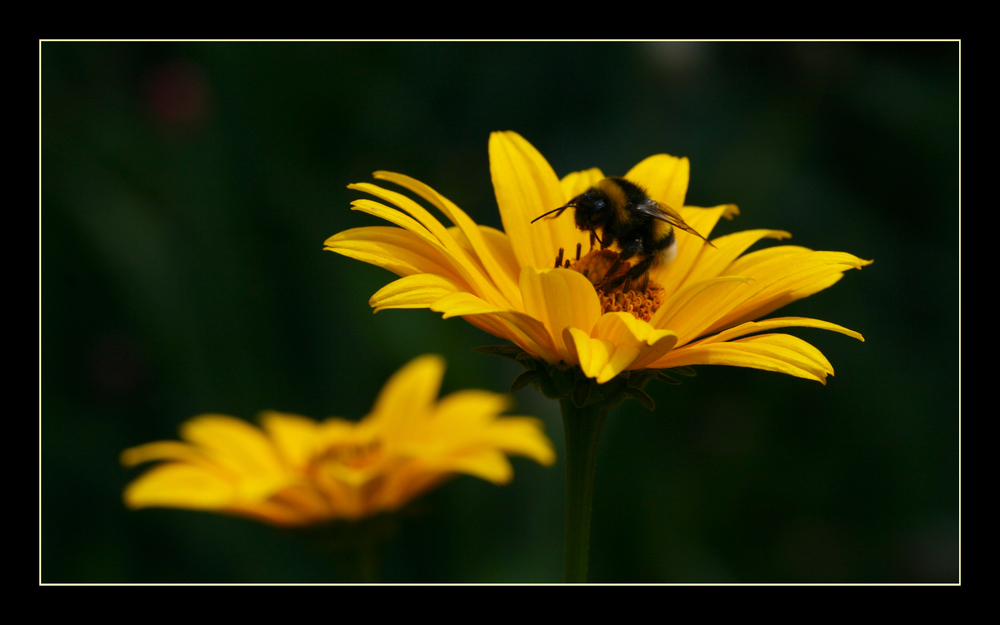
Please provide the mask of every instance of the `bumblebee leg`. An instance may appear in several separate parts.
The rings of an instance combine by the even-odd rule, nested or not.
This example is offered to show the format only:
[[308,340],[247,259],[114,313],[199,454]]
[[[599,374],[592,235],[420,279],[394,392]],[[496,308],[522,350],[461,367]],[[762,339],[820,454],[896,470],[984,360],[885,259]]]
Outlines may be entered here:
[[635,290],[645,291],[648,283],[648,272],[650,268],[656,260],[656,256],[650,256],[633,266],[624,274],[608,285],[607,290],[611,290],[624,283],[625,285],[624,291]]
[[634,266],[626,273],[624,277],[626,281],[625,290],[637,290],[645,292],[649,279],[649,270],[656,260],[656,255],[648,257]]
[[[615,289],[628,279],[630,286],[635,278],[645,273],[651,265],[653,257],[649,257],[636,265],[624,274],[610,283],[606,285],[605,290],[608,291]],[[612,266],[612,270],[607,273],[607,276],[612,276],[618,269],[620,262],[628,260],[641,252],[643,248],[641,239],[637,239],[627,246],[623,247],[618,258]]]
[[[612,264],[606,272],[603,281],[595,286],[598,289],[608,291],[612,289],[608,285],[608,281],[619,269],[621,265],[621,259],[617,258]],[[615,283],[620,283],[616,279]]]
[[[606,279],[604,284],[601,288],[606,292],[612,291],[623,283],[626,279],[629,272],[627,272],[612,282],[608,283]],[[609,273],[608,276],[613,275]]]
[[603,282],[596,287],[607,292],[612,290],[622,283],[626,279],[624,275],[609,283],[610,278],[615,275],[619,269],[622,261],[625,261],[637,254],[642,248],[642,244],[641,240],[637,240],[623,249],[605,274],[605,278]]

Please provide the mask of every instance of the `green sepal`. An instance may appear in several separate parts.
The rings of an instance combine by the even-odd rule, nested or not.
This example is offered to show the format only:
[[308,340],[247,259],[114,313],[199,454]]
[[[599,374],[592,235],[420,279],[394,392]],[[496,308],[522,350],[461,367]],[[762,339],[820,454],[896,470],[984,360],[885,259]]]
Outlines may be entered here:
[[656,375],[657,379],[665,383],[672,385],[679,385],[682,383],[678,380],[677,380],[666,373],[658,370]]
[[513,360],[520,360],[526,353],[519,347],[512,345],[490,345],[488,346],[474,347],[472,351],[479,353],[504,357]]
[[682,376],[691,377],[695,377],[697,374],[695,369],[691,367],[687,366],[680,366],[669,369],[672,372]]
[[639,371],[625,372],[604,384],[599,384],[593,379],[586,376],[578,366],[568,366],[564,364],[550,365],[541,361],[532,359],[521,361],[529,371],[517,377],[515,384],[520,388],[527,383],[531,383],[549,398],[560,400],[569,400],[578,408],[602,405],[611,408],[630,398],[635,398],[648,408],[654,403],[642,390],[646,383],[657,375],[652,371]]
[[545,376],[541,372],[530,370],[520,373],[511,384],[509,392],[513,393],[525,387],[529,384]]
[[625,392],[641,403],[646,408],[651,411],[655,411],[655,402],[650,396],[643,391],[635,388],[630,388]]
[[[569,400],[577,409],[601,405],[609,409],[629,399],[635,399],[647,409],[655,410],[655,402],[643,389],[650,380],[657,379],[669,384],[676,385],[681,383],[660,369],[648,369],[623,372],[605,384],[597,384],[595,380],[586,376],[579,366],[571,366],[561,363],[551,365],[536,359],[519,347],[511,345],[493,345],[473,348],[475,352],[500,356],[519,362],[525,366],[526,371],[517,376],[510,386],[510,392],[515,392],[530,384],[535,386],[547,397],[558,400]],[[678,367],[668,371],[690,377],[696,374],[690,367]]]

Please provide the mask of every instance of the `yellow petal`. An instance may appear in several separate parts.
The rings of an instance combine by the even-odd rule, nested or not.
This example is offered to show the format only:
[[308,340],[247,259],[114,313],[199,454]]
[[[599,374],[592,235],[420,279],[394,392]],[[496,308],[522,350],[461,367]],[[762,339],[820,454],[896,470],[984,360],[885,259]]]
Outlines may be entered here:
[[499,303],[509,304],[489,278],[477,259],[472,259],[446,228],[416,202],[404,196],[367,183],[348,186],[390,199],[412,214],[420,215],[423,221],[418,221],[402,212],[369,200],[357,200],[351,203],[354,209],[374,215],[403,227],[418,236],[446,259],[449,264],[471,288],[476,294]]
[[330,417],[319,423],[317,429],[317,437],[319,441],[319,447],[331,447],[348,442],[357,442],[367,440],[375,428],[371,428],[366,421],[354,422],[335,417]]
[[[520,265],[515,254],[511,243],[507,235],[503,231],[487,226],[480,225],[479,228],[487,244],[493,251],[493,255],[501,264],[503,269],[510,277],[512,281],[516,284],[519,278],[520,272]],[[518,298],[516,301],[520,302],[518,293]]]
[[[678,228],[674,228],[677,239],[677,254],[673,261],[654,267],[650,274],[653,280],[660,284],[668,294],[677,291],[699,261],[703,253],[708,254],[714,249],[699,238]],[[720,218],[739,213],[735,205],[721,205],[713,208],[684,207],[678,211],[688,225],[707,238]]]
[[720,300],[714,310],[706,311],[705,320],[714,322],[706,325],[703,334],[763,316],[805,294],[811,294],[829,286],[840,279],[835,277],[852,268],[860,268],[870,263],[852,255],[838,252],[815,252],[806,250],[800,253],[789,254],[785,257],[777,256],[764,263],[741,267],[756,279],[744,288],[732,291],[727,298]]
[[390,427],[401,420],[405,420],[407,415],[430,411],[438,394],[445,367],[444,359],[436,355],[425,355],[416,358],[402,368],[389,379],[378,396],[372,411],[372,419],[384,420],[384,427]]
[[510,275],[505,271],[501,261],[495,253],[493,248],[487,241],[477,224],[463,211],[459,207],[427,185],[405,175],[382,171],[374,172],[374,178],[392,181],[418,194],[442,211],[457,227],[468,242],[476,259],[480,262],[493,282],[513,305],[519,305],[520,299],[516,281],[516,274]]
[[260,429],[240,419],[224,415],[215,415],[209,414],[196,417],[184,423],[181,428],[182,437],[200,447],[218,464],[241,474],[259,477],[284,474],[285,469],[273,445]]
[[539,420],[526,417],[506,417],[494,422],[483,437],[483,441],[488,445],[493,446],[509,454],[514,454],[524,456],[534,460],[545,466],[550,466],[555,463],[556,457],[551,441],[543,434],[543,424]]
[[486,448],[471,450],[465,454],[458,454],[450,456],[423,459],[422,464],[425,469],[437,472],[457,472],[466,473],[499,484],[509,483],[513,476],[513,470],[505,455],[496,449]]
[[630,342],[615,345],[614,352],[608,362],[596,378],[597,383],[602,384],[608,382],[628,367],[639,355],[640,351],[639,344],[635,342]]
[[148,462],[159,460],[180,460],[192,463],[210,463],[203,452],[191,445],[175,441],[160,441],[129,448],[122,452],[120,460],[124,466],[129,467]]
[[451,236],[447,233],[447,229],[441,222],[422,206],[407,196],[378,186],[370,183],[357,183],[348,185],[348,188],[363,191],[392,204],[402,209],[427,230],[439,242],[454,255],[461,253]]
[[747,322],[709,337],[697,343],[718,342],[728,341],[749,334],[763,332],[786,327],[803,327],[816,328],[834,331],[850,336],[864,342],[863,336],[859,333],[833,323],[815,319],[796,317],[784,317],[758,321]]
[[[503,232],[489,227],[481,226],[479,229],[480,235],[496,261],[497,261],[499,270],[505,274],[503,279],[508,281],[516,287],[520,270],[519,265],[509,240]],[[470,254],[475,255],[475,251],[468,239],[457,227],[450,227],[449,231],[459,244],[464,248],[468,250]],[[513,291],[507,301],[520,304],[520,291]]]
[[706,245],[702,250],[697,263],[679,284],[679,288],[702,280],[716,277],[728,273],[727,268],[752,245],[765,238],[771,238],[779,240],[792,236],[788,233],[783,231],[758,229],[738,232],[720,237],[713,240],[714,248]]
[[540,320],[554,339],[559,357],[569,363],[573,361],[563,336],[563,329],[570,327],[579,328],[588,334],[601,315],[601,307],[595,289],[588,279],[578,272],[565,269],[551,269],[539,270],[532,267],[524,267],[522,271],[520,285],[526,313],[531,317]]
[[593,338],[586,332],[578,328],[569,327],[564,330],[564,341],[571,353],[572,358],[571,362],[577,362],[586,376],[597,379],[604,371],[615,352],[616,347],[613,342],[605,339]]
[[624,177],[638,184],[644,188],[652,199],[658,202],[664,203],[675,210],[683,208],[690,177],[690,162],[686,157],[680,158],[664,154],[658,154],[645,159],[631,169]]
[[401,276],[426,273],[449,277],[453,281],[461,280],[459,273],[453,269],[451,262],[424,237],[420,237],[402,228],[378,226],[352,229],[342,232],[327,239],[323,249],[384,268]]
[[671,350],[677,342],[678,338],[676,333],[670,330],[656,329],[650,324],[627,313],[608,313],[603,316],[595,326],[593,336],[608,339],[620,346],[631,345],[636,352],[635,357],[625,364],[623,368],[615,371],[608,379],[624,370],[642,369]]
[[436,302],[448,295],[463,291],[462,287],[453,281],[438,275],[430,274],[421,274],[403,277],[387,285],[375,293],[368,302],[376,313],[384,309],[401,308],[428,308]]
[[560,359],[554,338],[541,322],[526,314],[522,313],[509,312],[484,316],[464,317],[473,320],[482,320],[502,333],[496,335],[508,338],[536,359],[552,364],[557,363]]
[[688,346],[672,351],[654,365],[658,367],[675,367],[705,364],[737,366],[767,370],[819,381],[825,384],[826,376],[834,374],[832,367],[819,350],[810,344],[796,337],[780,334],[766,334],[729,342],[709,343]]
[[234,502],[236,490],[233,482],[218,472],[210,470],[204,467],[181,463],[168,463],[151,468],[129,485],[124,492],[124,501],[129,508],[156,507],[170,507],[194,509],[219,509]]
[[447,440],[451,434],[460,434],[464,436],[465,433],[481,429],[496,420],[497,415],[511,408],[512,401],[509,396],[486,391],[470,389],[456,392],[441,399],[434,415],[432,435]]
[[469,293],[452,293],[436,301],[430,306],[431,310],[444,313],[444,318],[460,316],[494,336],[510,340],[535,357],[553,364],[559,360],[554,341],[547,328],[537,319],[526,313],[495,306]]
[[493,132],[490,137],[489,148],[491,175],[504,229],[512,241],[515,254],[521,266],[548,267],[554,262],[560,245],[570,238],[573,228],[571,210],[558,219],[542,219],[532,224],[535,218],[566,203],[559,180],[549,164],[533,146],[515,132]]
[[666,354],[676,343],[677,337],[672,331],[655,329],[649,324],[627,313],[609,313],[602,316],[595,325],[591,337],[585,337],[582,332],[568,334],[572,339],[572,347],[581,363],[581,367],[589,377],[594,377],[598,383],[605,383],[625,370],[641,368]]
[[445,319],[458,316],[477,315],[492,315],[501,313],[512,312],[509,308],[495,305],[469,293],[463,292],[452,292],[444,295],[430,306],[431,310],[442,313]]
[[273,442],[275,447],[289,466],[300,468],[305,467],[317,451],[318,433],[319,425],[315,420],[299,415],[288,414],[271,411],[264,411],[260,416],[261,423]]
[[751,279],[741,276],[725,276],[704,280],[687,286],[676,293],[656,311],[650,321],[651,326],[663,329],[669,328],[677,334],[679,344],[684,344],[700,336],[699,330],[715,319],[706,317],[707,311],[718,309],[719,303],[729,296],[731,292],[745,285]]
[[573,172],[562,178],[560,182],[565,197],[571,199],[583,193],[606,177],[599,168],[592,168],[587,170],[578,172]]
[[789,260],[813,252],[809,248],[793,245],[782,245],[761,249],[745,254],[734,261],[725,269],[724,273],[730,275],[752,275],[777,263],[785,263]]

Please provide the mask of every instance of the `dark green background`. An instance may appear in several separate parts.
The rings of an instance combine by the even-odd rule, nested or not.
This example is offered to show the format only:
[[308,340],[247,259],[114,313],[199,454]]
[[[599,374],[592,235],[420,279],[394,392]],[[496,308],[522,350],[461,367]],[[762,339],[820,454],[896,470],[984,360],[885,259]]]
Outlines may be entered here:
[[[651,414],[634,402],[612,414],[601,449],[595,499],[590,579],[605,582],[945,582],[958,580],[959,488],[959,43],[94,43],[46,42],[41,45],[41,581],[47,582],[336,582],[337,566],[302,539],[244,520],[182,510],[126,511],[119,495],[137,471],[120,468],[117,455],[127,446],[174,437],[181,421],[207,411],[250,417],[267,408],[315,416],[363,417],[388,375],[419,354],[437,351],[449,360],[444,391],[473,387],[504,391],[520,370],[514,363],[470,351],[498,339],[423,309],[371,313],[367,299],[394,275],[322,250],[324,239],[346,228],[384,223],[348,208],[360,194],[344,188],[381,168],[408,174],[438,189],[481,223],[500,225],[489,174],[487,140],[493,130],[517,130],[544,154],[559,175],[597,165],[610,176],[657,152],[691,157],[690,205],[737,203],[744,214],[716,232],[761,228],[788,229],[796,245],[853,253],[876,263],[778,314],[820,318],[860,331],[867,342],[817,330],[791,330],[823,350],[838,372],[827,385],[749,369],[703,367],[681,386],[650,385],[658,409]],[[431,494],[383,552],[382,579],[393,582],[556,582],[561,579],[563,470],[515,458],[516,480],[505,488],[462,476]],[[540,416],[562,455],[558,406],[530,387],[517,393],[518,413]]]

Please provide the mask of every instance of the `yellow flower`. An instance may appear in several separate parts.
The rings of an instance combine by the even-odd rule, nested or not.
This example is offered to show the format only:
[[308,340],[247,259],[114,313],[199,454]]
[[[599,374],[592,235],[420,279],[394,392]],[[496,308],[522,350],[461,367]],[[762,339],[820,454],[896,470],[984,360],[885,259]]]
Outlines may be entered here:
[[509,397],[479,390],[460,391],[436,401],[445,365],[439,356],[422,356],[409,363],[387,382],[369,415],[357,423],[334,418],[319,422],[300,416],[267,411],[261,415],[263,431],[245,421],[224,415],[201,415],[190,420],[181,427],[181,436],[188,442],[160,441],[124,450],[121,460],[127,467],[155,460],[167,461],[150,469],[127,487],[123,498],[130,508],[157,506],[207,510],[249,517],[281,526],[301,526],[333,519],[356,519],[379,512],[394,510],[460,472],[501,484],[510,481],[513,472],[505,454],[520,454],[550,466],[556,457],[539,421],[526,417],[498,417],[509,405]]
[[[458,316],[491,334],[511,341],[533,358],[549,364],[579,365],[585,375],[601,384],[626,371],[708,364],[740,366],[776,371],[823,382],[834,370],[819,350],[799,338],[769,331],[792,326],[826,328],[863,340],[860,334],[828,322],[792,316],[755,321],[786,304],[834,285],[846,270],[871,263],[847,253],[815,251],[796,246],[776,246],[744,254],[749,247],[764,238],[782,239],[791,235],[779,230],[751,230],[722,236],[708,242],[675,228],[679,248],[674,260],[651,269],[648,293],[603,294],[579,269],[601,261],[591,249],[590,233],[576,229],[572,209],[552,219],[531,220],[562,205],[605,177],[597,168],[558,178],[544,157],[522,137],[512,132],[493,132],[489,145],[492,179],[505,232],[476,224],[461,209],[423,183],[403,175],[381,171],[373,177],[399,184],[436,206],[455,226],[447,228],[418,203],[403,195],[369,183],[349,185],[398,208],[367,199],[354,201],[353,208],[382,218],[400,227],[365,227],[345,231],[326,240],[325,249],[386,268],[401,277],[375,293],[369,304],[377,311],[390,308],[430,308],[447,318]],[[687,224],[707,237],[719,219],[739,214],[734,204],[702,209],[683,205],[689,178],[689,160],[661,154],[643,160],[623,176],[646,189],[652,199],[677,209]]]

